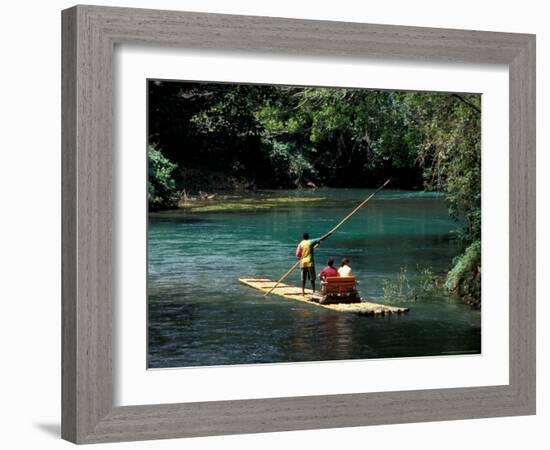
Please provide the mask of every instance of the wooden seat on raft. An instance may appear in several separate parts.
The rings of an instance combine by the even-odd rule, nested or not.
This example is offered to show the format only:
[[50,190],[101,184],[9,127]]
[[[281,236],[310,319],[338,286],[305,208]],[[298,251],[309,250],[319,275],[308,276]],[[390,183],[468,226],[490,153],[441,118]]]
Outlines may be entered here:
[[327,277],[322,284],[322,292],[327,295],[332,294],[340,295],[344,295],[351,294],[356,292],[356,288],[357,282],[355,277]]
[[356,289],[357,282],[355,277],[335,277],[328,277],[320,283],[322,287],[321,291],[321,295],[313,295],[311,300],[324,304],[351,303],[357,303],[361,301],[359,294]]

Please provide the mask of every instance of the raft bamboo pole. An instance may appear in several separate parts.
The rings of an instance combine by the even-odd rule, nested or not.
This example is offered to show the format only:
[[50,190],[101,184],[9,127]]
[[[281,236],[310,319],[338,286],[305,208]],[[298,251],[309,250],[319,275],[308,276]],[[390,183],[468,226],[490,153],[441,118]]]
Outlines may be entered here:
[[[389,178],[380,187],[364,200],[348,214],[334,227],[327,233],[320,238],[320,242],[321,241],[327,238],[332,234],[339,228],[348,220],[360,209],[369,201],[390,182],[391,178]],[[287,278],[290,273],[300,264],[300,258],[276,283],[271,289],[264,294],[264,297],[268,295],[283,281]],[[317,244],[314,248],[315,248],[319,245]]]

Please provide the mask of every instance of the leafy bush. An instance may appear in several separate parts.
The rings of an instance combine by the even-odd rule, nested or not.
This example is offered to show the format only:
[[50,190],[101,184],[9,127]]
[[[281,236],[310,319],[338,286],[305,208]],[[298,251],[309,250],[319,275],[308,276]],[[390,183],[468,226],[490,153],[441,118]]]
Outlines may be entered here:
[[463,254],[455,259],[453,267],[446,277],[445,288],[449,291],[461,297],[465,302],[479,308],[481,299],[481,241],[475,241],[469,246]]
[[289,183],[295,187],[303,187],[309,181],[316,178],[316,171],[312,164],[304,154],[303,149],[300,149],[294,142],[283,142],[269,138],[264,138],[263,143],[269,150],[269,158],[273,166],[276,176],[280,183]]
[[161,151],[153,146],[149,146],[147,151],[148,165],[148,202],[150,210],[168,209],[176,206],[177,200],[176,183],[172,177],[177,165],[168,160]]

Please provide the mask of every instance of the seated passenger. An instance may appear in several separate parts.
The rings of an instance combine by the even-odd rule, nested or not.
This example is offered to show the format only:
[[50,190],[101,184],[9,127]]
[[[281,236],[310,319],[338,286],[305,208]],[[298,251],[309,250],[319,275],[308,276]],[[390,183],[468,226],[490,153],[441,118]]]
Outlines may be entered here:
[[334,277],[338,276],[338,271],[334,267],[334,259],[330,258],[329,258],[327,262],[327,266],[320,272],[319,277],[321,281],[323,281],[328,277]]
[[342,260],[340,268],[338,269],[338,273],[340,277],[352,277],[353,275],[351,267],[349,265],[349,258],[345,257]]

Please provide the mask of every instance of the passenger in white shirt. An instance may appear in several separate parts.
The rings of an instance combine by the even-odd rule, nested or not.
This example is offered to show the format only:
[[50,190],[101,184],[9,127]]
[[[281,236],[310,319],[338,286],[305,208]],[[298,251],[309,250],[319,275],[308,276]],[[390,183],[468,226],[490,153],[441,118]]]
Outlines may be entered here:
[[340,277],[352,277],[353,275],[351,267],[349,265],[349,258],[346,257],[342,259],[342,260],[340,268],[338,269],[338,273]]

